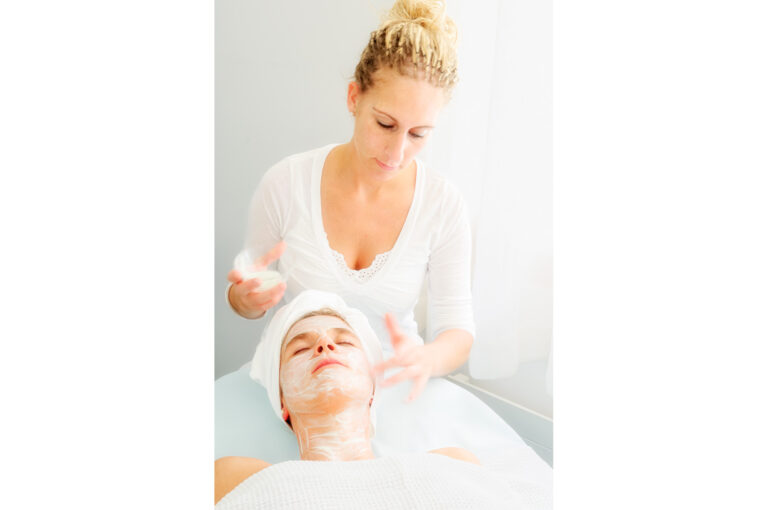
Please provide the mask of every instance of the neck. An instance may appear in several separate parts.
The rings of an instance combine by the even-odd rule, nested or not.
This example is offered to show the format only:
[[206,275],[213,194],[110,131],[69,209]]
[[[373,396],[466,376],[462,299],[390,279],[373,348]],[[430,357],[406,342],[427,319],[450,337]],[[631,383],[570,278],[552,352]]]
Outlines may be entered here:
[[358,406],[345,408],[334,414],[327,413],[319,414],[296,414],[291,416],[291,423],[299,444],[301,459],[306,460],[347,461],[370,459],[374,458],[369,437],[370,407],[365,403]]

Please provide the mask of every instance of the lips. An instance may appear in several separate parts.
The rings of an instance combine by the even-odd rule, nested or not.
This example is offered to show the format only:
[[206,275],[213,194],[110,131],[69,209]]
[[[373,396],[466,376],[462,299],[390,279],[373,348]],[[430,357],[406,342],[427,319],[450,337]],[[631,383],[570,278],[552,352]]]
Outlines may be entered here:
[[390,171],[395,169],[397,167],[395,166],[390,166],[383,163],[376,159],[377,164],[383,169],[385,170],[389,170]]
[[333,364],[338,364],[344,366],[342,363],[334,359],[330,358],[325,358],[323,359],[317,363],[312,371],[313,374],[325,366]]

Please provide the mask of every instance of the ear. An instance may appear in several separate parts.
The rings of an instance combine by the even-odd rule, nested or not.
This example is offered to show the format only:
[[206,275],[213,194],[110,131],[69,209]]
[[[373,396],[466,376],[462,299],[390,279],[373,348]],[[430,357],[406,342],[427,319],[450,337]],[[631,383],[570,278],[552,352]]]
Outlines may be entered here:
[[347,105],[349,112],[355,115],[357,110],[357,106],[360,98],[360,85],[355,81],[353,81],[348,84],[347,99]]
[[281,399],[281,404],[282,418],[284,422],[287,422],[290,416],[288,411],[284,404],[284,402],[282,398]]

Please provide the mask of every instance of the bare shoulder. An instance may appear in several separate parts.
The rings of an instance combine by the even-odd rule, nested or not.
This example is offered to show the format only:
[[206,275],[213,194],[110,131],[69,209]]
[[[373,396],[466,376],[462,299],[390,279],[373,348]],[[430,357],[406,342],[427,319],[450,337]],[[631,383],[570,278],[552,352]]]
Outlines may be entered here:
[[429,451],[429,453],[439,454],[459,460],[473,463],[479,465],[481,465],[480,461],[474,454],[467,450],[463,448],[455,447],[445,447]]
[[215,461],[214,467],[215,489],[215,504],[223,497],[248,477],[256,473],[269,466],[269,463],[259,459],[244,457],[228,456],[230,457],[223,457]]

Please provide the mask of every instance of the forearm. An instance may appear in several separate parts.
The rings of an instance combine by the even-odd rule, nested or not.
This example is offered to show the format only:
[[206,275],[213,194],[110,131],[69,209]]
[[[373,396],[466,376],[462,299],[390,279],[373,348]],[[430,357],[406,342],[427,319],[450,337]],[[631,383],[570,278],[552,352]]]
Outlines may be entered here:
[[441,333],[431,342],[425,345],[425,348],[430,351],[429,355],[432,362],[431,376],[440,376],[448,374],[452,372],[462,365],[468,360],[473,340],[473,336],[465,330],[461,329],[450,329]]

